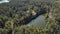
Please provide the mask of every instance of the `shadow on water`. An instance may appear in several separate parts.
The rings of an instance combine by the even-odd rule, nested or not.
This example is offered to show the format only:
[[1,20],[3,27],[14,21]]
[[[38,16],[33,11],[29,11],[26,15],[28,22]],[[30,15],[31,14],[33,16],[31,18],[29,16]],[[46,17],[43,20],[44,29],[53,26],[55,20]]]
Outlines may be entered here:
[[35,19],[28,23],[27,26],[31,26],[31,25],[39,27],[44,27],[45,25],[45,16],[41,15],[39,16]]
[[37,14],[33,16],[34,15],[31,15],[26,19],[25,24],[22,25],[26,25],[30,23],[31,23],[31,21],[36,19],[37,18],[41,15],[46,13],[46,12],[45,8],[41,8],[43,9],[39,9],[41,10],[36,12]]

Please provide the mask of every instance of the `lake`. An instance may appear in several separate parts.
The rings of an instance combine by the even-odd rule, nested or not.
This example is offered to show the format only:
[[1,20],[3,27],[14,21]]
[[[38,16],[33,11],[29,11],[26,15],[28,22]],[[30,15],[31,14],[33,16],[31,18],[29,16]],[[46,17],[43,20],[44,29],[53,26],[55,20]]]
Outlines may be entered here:
[[39,27],[44,27],[46,23],[45,22],[45,16],[41,15],[39,16],[35,19],[30,22],[28,22],[30,23],[26,25],[30,26],[33,25]]
[[6,3],[10,1],[6,0],[0,0],[0,5],[2,3]]

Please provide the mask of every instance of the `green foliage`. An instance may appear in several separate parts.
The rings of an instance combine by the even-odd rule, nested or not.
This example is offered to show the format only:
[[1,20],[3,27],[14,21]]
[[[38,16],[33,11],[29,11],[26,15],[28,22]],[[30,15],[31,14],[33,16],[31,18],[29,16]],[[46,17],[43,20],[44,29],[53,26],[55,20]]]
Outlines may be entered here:
[[5,28],[8,29],[12,29],[13,27],[13,22],[11,21],[7,21],[5,24]]
[[[33,0],[21,1],[23,0],[18,0],[18,3],[17,0],[12,0],[11,2],[7,3],[0,4],[0,34],[9,34],[9,32],[12,34],[60,34],[60,3],[59,2],[55,2],[58,0],[55,1],[55,0],[48,1],[50,0],[46,0],[48,2],[45,2],[45,0],[38,0],[38,1]],[[40,28],[36,26],[32,25],[34,26],[24,26],[25,23],[26,25],[26,21],[27,21],[32,18],[33,18],[34,15],[32,13],[33,11],[37,13],[38,13],[42,10],[40,9],[45,9],[46,11],[46,13],[42,15],[45,15],[46,19],[46,25],[42,30],[41,26]],[[11,31],[10,32],[10,30],[11,30]]]

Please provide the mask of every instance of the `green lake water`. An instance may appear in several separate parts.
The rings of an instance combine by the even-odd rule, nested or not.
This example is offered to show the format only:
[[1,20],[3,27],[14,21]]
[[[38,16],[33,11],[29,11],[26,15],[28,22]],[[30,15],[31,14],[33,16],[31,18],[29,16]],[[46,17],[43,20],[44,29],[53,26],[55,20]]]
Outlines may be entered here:
[[33,20],[28,24],[26,25],[30,26],[32,25],[35,26],[40,27],[44,27],[46,23],[45,22],[45,16],[41,15],[39,16],[35,19]]

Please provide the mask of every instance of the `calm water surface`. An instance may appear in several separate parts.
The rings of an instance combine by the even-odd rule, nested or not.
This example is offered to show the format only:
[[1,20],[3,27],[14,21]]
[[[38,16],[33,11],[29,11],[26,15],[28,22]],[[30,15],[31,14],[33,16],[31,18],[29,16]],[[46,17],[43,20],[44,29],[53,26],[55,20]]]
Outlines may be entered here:
[[0,0],[0,5],[2,3],[6,3],[10,1],[8,0]]
[[39,16],[35,19],[33,20],[28,24],[26,25],[30,26],[33,25],[39,27],[44,27],[45,25],[45,16],[41,15]]

